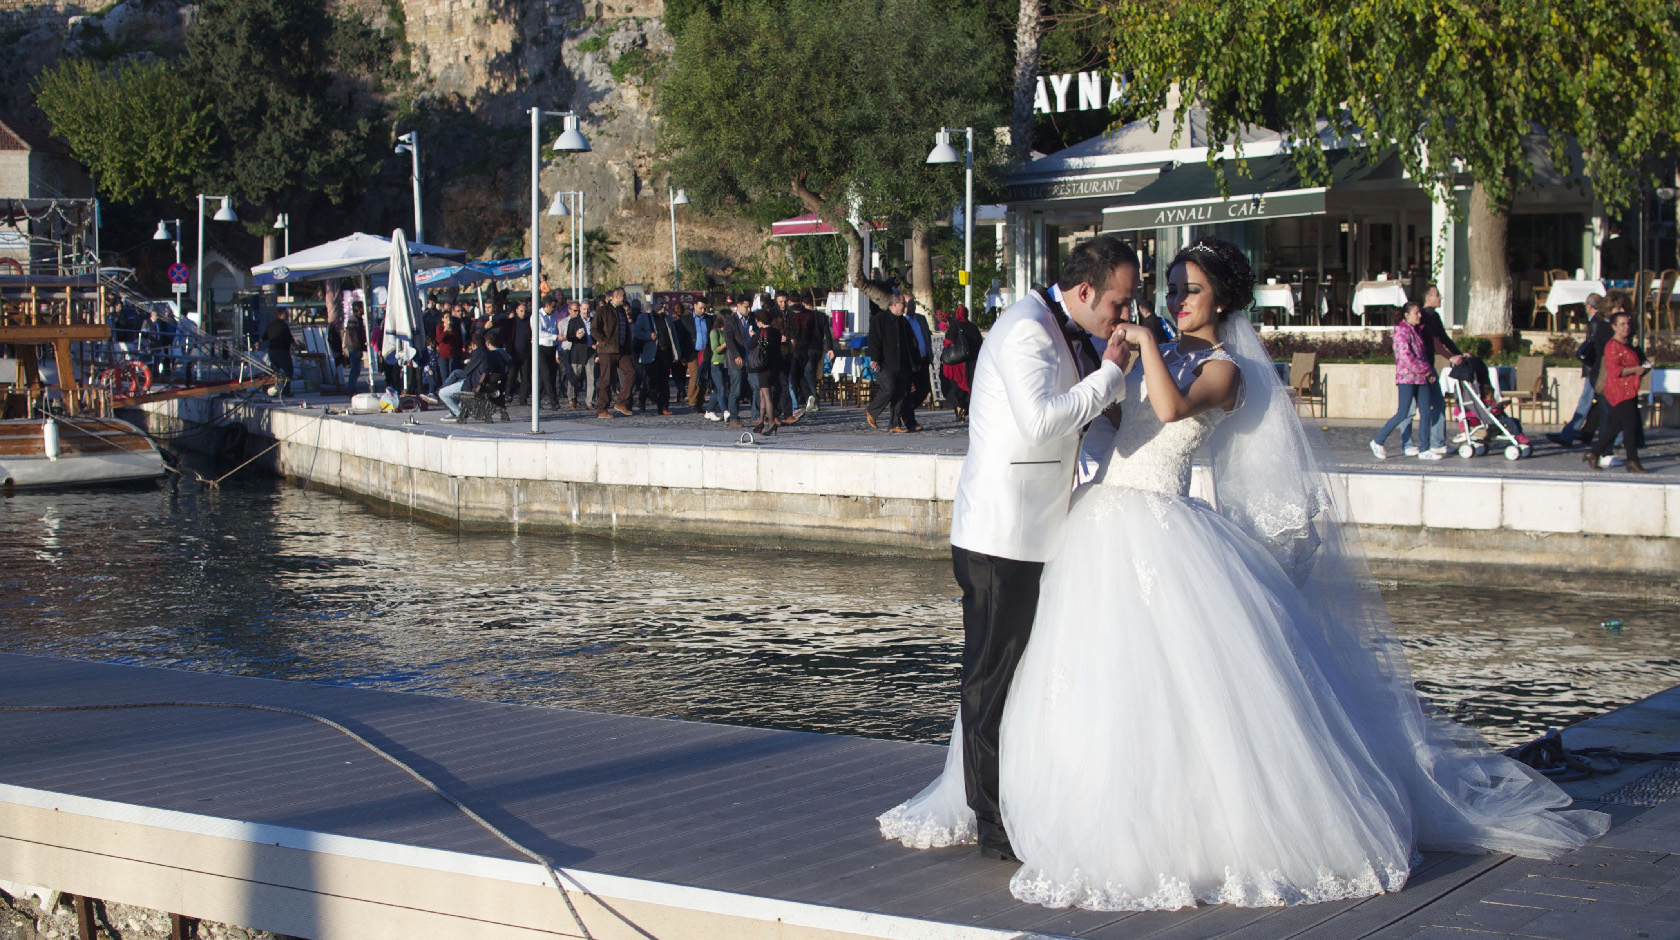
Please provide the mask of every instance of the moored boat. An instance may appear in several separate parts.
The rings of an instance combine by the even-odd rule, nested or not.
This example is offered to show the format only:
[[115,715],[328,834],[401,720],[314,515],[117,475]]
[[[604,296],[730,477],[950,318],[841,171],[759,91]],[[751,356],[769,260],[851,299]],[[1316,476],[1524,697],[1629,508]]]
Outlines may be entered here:
[[118,418],[85,416],[0,420],[0,484],[7,488],[84,486],[159,478],[167,471],[164,459],[153,441],[139,428]]

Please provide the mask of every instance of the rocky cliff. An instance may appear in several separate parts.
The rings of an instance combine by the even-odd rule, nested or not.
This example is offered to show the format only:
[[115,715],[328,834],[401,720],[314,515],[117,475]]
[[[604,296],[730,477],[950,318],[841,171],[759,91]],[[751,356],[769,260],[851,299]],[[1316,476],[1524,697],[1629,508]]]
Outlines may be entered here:
[[[667,287],[672,269],[666,180],[657,175],[652,87],[674,47],[664,25],[662,0],[338,0],[355,7],[377,25],[401,30],[410,47],[415,83],[401,91],[403,109],[422,130],[428,240],[456,244],[478,253],[523,253],[529,244],[529,107],[577,112],[594,149],[587,155],[556,155],[547,150],[561,123],[550,117],[543,126],[541,186],[545,202],[557,190],[583,190],[587,195],[587,226],[609,234],[616,279]],[[95,12],[78,0],[0,0],[0,114],[32,111],[30,84],[41,69],[62,55],[91,55],[102,60],[175,53],[197,9],[178,0],[126,0]],[[697,251],[719,273],[761,255],[765,232],[732,217],[706,217],[678,209],[680,249]],[[359,215],[371,231],[379,220],[407,219],[405,161],[393,160],[391,180]],[[543,259],[556,286],[566,285],[568,220],[543,218]]]

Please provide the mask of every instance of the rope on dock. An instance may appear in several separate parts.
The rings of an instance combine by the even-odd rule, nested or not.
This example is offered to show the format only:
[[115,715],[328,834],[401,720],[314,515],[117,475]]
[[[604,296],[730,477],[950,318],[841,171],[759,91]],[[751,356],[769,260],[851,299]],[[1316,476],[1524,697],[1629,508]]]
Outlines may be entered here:
[[1584,779],[1596,775],[1608,775],[1621,771],[1625,763],[1639,763],[1653,761],[1680,762],[1680,752],[1638,752],[1603,746],[1571,749],[1564,746],[1561,730],[1553,729],[1538,739],[1506,751],[1507,756],[1532,767],[1556,782],[1566,782]]
[[[216,702],[164,701],[120,704],[35,706],[0,704],[0,711],[23,712],[70,712],[179,707],[186,708],[229,708],[250,710],[301,717],[321,724],[339,732],[399,769],[454,807],[471,820],[512,849],[540,865],[559,894],[584,940],[594,940],[562,882],[559,873],[546,857],[520,843],[477,813],[459,799],[440,787],[414,768],[347,727],[329,718],[300,709],[246,703]],[[633,929],[652,940],[652,936],[572,879],[572,883],[578,890],[617,916]]]

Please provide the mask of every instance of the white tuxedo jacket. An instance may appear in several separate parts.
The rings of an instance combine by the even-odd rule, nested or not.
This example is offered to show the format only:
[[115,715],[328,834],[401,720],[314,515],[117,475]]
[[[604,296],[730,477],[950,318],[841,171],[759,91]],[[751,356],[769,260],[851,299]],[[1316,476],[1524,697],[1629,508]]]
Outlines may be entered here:
[[1035,291],[1001,313],[984,342],[973,379],[969,419],[969,444],[956,492],[950,543],[973,552],[1026,561],[1046,561],[1068,511],[1083,428],[1125,393],[1125,376],[1116,365],[1106,362],[1083,380],[1056,316]]

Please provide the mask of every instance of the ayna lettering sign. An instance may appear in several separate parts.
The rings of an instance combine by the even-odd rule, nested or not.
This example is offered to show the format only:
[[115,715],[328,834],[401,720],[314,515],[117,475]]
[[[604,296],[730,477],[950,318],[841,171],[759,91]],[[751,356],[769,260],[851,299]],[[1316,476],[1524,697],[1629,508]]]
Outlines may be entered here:
[[1107,110],[1122,100],[1126,84],[1121,78],[1097,71],[1038,76],[1036,85],[1034,113],[1062,113],[1070,111]]

